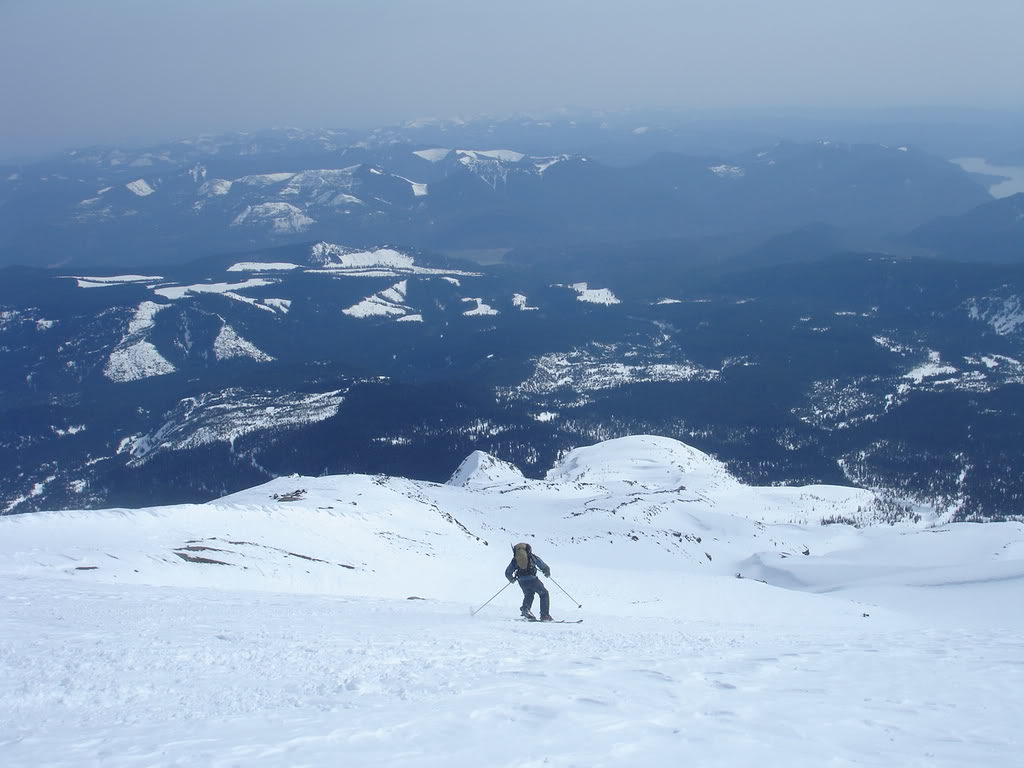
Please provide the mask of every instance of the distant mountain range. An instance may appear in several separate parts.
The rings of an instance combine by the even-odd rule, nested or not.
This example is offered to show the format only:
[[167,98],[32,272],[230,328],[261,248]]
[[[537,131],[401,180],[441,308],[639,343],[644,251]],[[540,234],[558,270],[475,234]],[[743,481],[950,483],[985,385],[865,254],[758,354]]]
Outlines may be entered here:
[[[690,156],[666,152],[626,165],[612,165],[575,150],[582,145],[571,124],[484,130],[485,126],[416,126],[375,131],[361,136],[346,132],[278,131],[199,138],[138,150],[76,150],[42,162],[4,169],[0,177],[0,263],[39,266],[135,265],[188,262],[205,255],[249,250],[320,239],[364,247],[385,243],[444,251],[485,250],[616,243],[667,238],[703,238],[750,233],[766,236],[809,225],[826,225],[876,238],[904,233],[941,216],[957,216],[991,199],[975,178],[947,160],[905,146],[855,145],[830,142],[782,143],[723,156]],[[523,145],[550,147],[546,154],[495,141],[518,138]],[[489,141],[485,144],[458,144],[459,139]],[[446,144],[423,144],[424,139],[446,139]]]
[[[681,439],[715,455],[746,483],[845,483],[871,487],[897,512],[922,505],[969,520],[1022,514],[1019,435],[1024,433],[1024,287],[1021,195],[996,201],[960,166],[911,147],[812,141],[700,157],[668,152],[614,164],[614,147],[659,131],[565,120],[486,124],[430,122],[370,132],[276,131],[199,138],[142,150],[83,150],[4,171],[0,185],[0,263],[13,265],[0,272],[0,513],[206,500],[285,474],[377,472],[443,481],[462,457],[479,449],[536,474],[570,448],[640,432]],[[582,150],[608,139],[601,159]]]
[[1024,259],[1024,192],[986,203],[958,216],[943,217],[917,228],[908,236],[911,242],[929,250],[933,254],[960,261],[1021,263]]
[[979,265],[856,254],[770,266],[687,270],[670,247],[650,253],[639,246],[579,263],[551,261],[482,267],[384,247],[363,250],[319,241],[139,273],[6,269],[0,290],[0,462],[0,511],[203,500],[285,473],[385,472],[443,481],[461,457],[479,448],[535,473],[569,448],[613,437],[648,432],[683,439],[720,458],[745,482],[855,483],[889,495],[893,504],[924,503],[966,518],[1017,514],[1024,494],[1017,467],[1024,421],[1024,274],[1020,265]]

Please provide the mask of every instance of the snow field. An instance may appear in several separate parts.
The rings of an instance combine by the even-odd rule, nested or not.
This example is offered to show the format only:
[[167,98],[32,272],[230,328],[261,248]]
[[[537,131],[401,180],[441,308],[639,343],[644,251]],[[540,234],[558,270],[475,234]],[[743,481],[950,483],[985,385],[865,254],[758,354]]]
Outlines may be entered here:
[[[944,525],[939,521],[862,529],[818,522],[866,504],[871,492],[841,487],[755,488],[739,483],[722,464],[688,445],[641,435],[579,449],[562,458],[543,481],[524,479],[515,467],[480,452],[472,453],[446,485],[379,476],[287,477],[205,504],[84,512],[54,512],[0,518],[0,751],[5,766],[544,766],[954,766],[1019,764],[1022,744],[1017,713],[1024,710],[1024,618],[1018,608],[1024,585],[1024,524]],[[530,624],[516,619],[522,592],[511,584],[474,616],[469,615],[506,584],[502,574],[515,541],[528,540],[551,567],[552,614],[584,624]]]
[[300,765],[405,766],[629,766],[1014,765],[1021,745],[1016,719],[1024,680],[1018,634],[896,629],[864,619],[859,629],[823,630],[812,619],[776,627],[664,618],[631,619],[589,614],[582,625],[536,625],[513,620],[507,603],[472,618],[452,603],[94,584],[3,578],[5,609],[0,620],[0,745],[6,766]]

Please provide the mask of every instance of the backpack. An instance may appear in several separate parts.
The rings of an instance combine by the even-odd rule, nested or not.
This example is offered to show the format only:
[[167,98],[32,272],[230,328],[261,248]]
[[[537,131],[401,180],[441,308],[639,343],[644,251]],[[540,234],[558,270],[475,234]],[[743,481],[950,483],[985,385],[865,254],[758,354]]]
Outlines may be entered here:
[[522,572],[537,573],[533,562],[532,549],[530,544],[521,542],[513,545],[514,559],[518,570]]

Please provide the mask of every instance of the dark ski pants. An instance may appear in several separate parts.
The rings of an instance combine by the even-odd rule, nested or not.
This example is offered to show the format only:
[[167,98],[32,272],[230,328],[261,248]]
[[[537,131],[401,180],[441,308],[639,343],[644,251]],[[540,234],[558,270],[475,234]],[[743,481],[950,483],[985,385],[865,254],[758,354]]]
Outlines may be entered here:
[[550,596],[548,591],[539,578],[535,577],[520,577],[518,581],[521,588],[524,594],[524,599],[522,605],[522,610],[531,610],[533,603],[535,594],[540,596],[540,606],[541,616],[549,615]]

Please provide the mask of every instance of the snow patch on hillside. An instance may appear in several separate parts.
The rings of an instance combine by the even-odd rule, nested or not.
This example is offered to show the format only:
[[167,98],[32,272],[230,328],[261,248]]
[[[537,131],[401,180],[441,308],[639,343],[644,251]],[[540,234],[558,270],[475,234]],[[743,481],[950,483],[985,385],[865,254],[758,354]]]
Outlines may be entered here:
[[118,347],[111,352],[103,372],[106,377],[112,381],[122,383],[173,373],[177,368],[164,358],[149,340],[138,340]]
[[460,157],[460,162],[468,163],[483,158],[504,162],[517,163],[521,161],[526,155],[523,153],[512,150],[505,149],[487,150],[470,150],[460,149],[455,151]]
[[474,297],[462,298],[462,302],[475,302],[476,306],[474,308],[467,310],[462,313],[465,316],[490,316],[499,314],[498,310],[485,303],[482,298]]
[[76,279],[78,287],[84,288],[107,287],[137,283],[158,282],[164,279],[162,276],[151,276],[128,274],[130,275],[100,276],[62,276],[62,279]]
[[1024,327],[1024,305],[1020,296],[1014,295],[1007,296],[992,296],[968,301],[966,307],[969,315],[972,319],[981,321],[990,325],[996,333],[1002,336],[1011,335]]
[[403,280],[341,311],[345,314],[355,318],[379,317],[383,316],[400,317],[410,314],[410,308],[405,304],[408,281]]
[[450,154],[452,150],[440,148],[433,148],[414,151],[413,154],[432,163],[436,163],[442,160]]
[[958,369],[953,366],[942,363],[940,353],[931,349],[928,353],[928,361],[916,367],[904,375],[903,378],[908,379],[916,384],[920,384],[927,378],[933,378],[941,376],[949,376],[958,373]]
[[302,233],[310,227],[316,220],[306,215],[297,207],[291,204],[283,202],[267,202],[248,206],[231,221],[231,226],[253,225],[268,226],[274,234],[284,235]]
[[146,301],[139,304],[128,323],[125,334],[109,355],[103,371],[104,375],[112,381],[120,383],[134,381],[175,372],[175,366],[167,360],[147,338],[148,333],[155,325],[156,315],[171,305]]
[[284,262],[239,262],[228,267],[227,272],[255,272],[278,271],[286,271],[301,268],[300,265]]
[[223,196],[229,194],[233,185],[233,181],[222,179],[212,179],[201,184],[197,193],[203,197],[210,197]]
[[621,303],[619,299],[608,289],[590,289],[587,282],[580,282],[569,285],[569,287],[578,293],[577,300],[583,302],[607,305],[613,305]]
[[[551,353],[535,358],[533,372],[529,378],[512,388],[499,390],[498,395],[514,399],[539,399],[539,403],[565,407],[588,403],[587,394],[630,384],[653,382],[711,381],[720,377],[720,371],[679,359],[678,351],[656,350],[640,347],[630,348],[625,345],[593,344],[567,352]],[[624,364],[623,359],[632,360]]]
[[158,288],[152,291],[156,294],[172,300],[182,299],[189,294],[212,293],[225,293],[276,284],[278,281],[262,278],[252,278],[241,282],[233,283],[204,283],[188,285],[175,285]]
[[412,255],[390,248],[379,248],[371,250],[363,250],[320,241],[311,247],[310,262],[319,267],[305,270],[310,273],[327,274],[337,276],[376,277],[397,277],[405,275],[479,277],[480,273],[451,269],[430,268],[416,265]]
[[288,299],[274,298],[266,298],[262,300],[265,305],[282,314],[287,314],[290,310],[292,301]]
[[144,179],[140,178],[124,185],[128,190],[137,196],[144,197],[151,195],[155,191]]
[[147,461],[158,451],[188,450],[219,442],[233,444],[237,440],[252,433],[285,429],[316,423],[334,417],[343,401],[346,389],[319,393],[285,392],[270,392],[236,387],[183,399],[167,416],[167,420],[154,434],[129,437],[123,447],[130,452],[134,465]]
[[230,325],[224,323],[213,343],[213,351],[217,360],[222,360],[242,357],[250,358],[259,362],[269,362],[275,359],[238,334]]
[[724,178],[738,178],[745,175],[744,169],[738,166],[726,164],[720,164],[715,166],[711,166],[707,169],[715,175]]
[[529,305],[527,296],[523,294],[513,293],[512,300],[513,306],[520,311],[531,311],[538,310],[538,307]]

